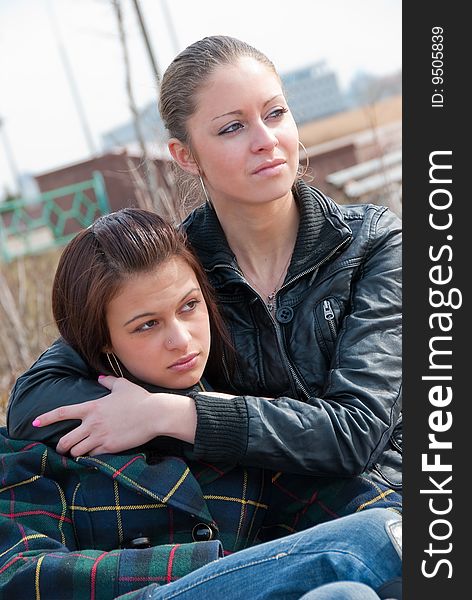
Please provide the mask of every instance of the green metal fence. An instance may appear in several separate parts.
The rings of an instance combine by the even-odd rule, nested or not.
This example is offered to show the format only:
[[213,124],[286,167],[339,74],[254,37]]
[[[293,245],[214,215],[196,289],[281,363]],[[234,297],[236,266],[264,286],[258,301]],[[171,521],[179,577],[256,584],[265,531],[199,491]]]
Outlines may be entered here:
[[92,179],[43,193],[34,201],[22,199],[0,203],[0,259],[8,262],[19,256],[39,253],[48,249],[61,246],[68,242],[79,230],[88,226],[100,215],[110,212],[109,204],[103,177],[100,172],[94,171]]

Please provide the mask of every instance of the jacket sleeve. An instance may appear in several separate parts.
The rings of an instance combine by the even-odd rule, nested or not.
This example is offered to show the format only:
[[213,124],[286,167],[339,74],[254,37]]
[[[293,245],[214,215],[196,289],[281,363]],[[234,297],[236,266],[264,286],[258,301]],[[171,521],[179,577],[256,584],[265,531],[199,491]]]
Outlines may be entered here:
[[[57,598],[59,589],[61,600],[90,599],[110,600],[152,584],[162,585],[173,581],[222,556],[221,543],[217,540],[212,541],[165,545],[142,549],[121,549],[106,551],[94,549],[83,549],[71,550],[63,543],[42,533],[40,527],[33,529],[23,525],[21,517],[6,517],[3,505],[0,517],[0,598]],[[141,591],[126,597],[131,599],[146,598]]]
[[350,312],[344,319],[337,337],[333,357],[322,394],[304,402],[284,396],[274,400],[242,395],[230,401],[200,394],[195,395],[198,423],[194,451],[197,458],[210,461],[223,461],[232,458],[243,464],[291,472],[328,476],[350,476],[360,474],[375,461],[387,444],[401,411],[401,221],[389,211],[379,211],[371,223],[371,240],[365,255],[362,269],[352,287]]
[[80,423],[79,421],[64,421],[42,428],[32,428],[32,422],[38,415],[63,405],[77,404],[107,395],[109,391],[98,383],[97,378],[98,374],[91,370],[76,351],[59,338],[48,350],[43,353],[29,369],[18,378],[11,392],[7,412],[7,426],[9,436],[13,438],[42,441],[52,445],[56,445],[61,436]]

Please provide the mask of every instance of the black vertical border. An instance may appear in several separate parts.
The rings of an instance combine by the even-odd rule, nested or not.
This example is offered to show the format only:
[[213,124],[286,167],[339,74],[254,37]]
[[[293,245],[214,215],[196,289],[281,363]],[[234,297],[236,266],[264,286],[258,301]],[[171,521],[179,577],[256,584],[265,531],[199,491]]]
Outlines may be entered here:
[[[403,303],[405,332],[403,349],[405,434],[404,439],[404,600],[433,600],[472,597],[472,578],[466,576],[472,569],[472,514],[470,509],[472,460],[472,423],[470,419],[472,397],[471,322],[467,317],[469,304],[466,283],[470,273],[472,233],[467,232],[472,221],[470,192],[466,184],[466,174],[472,170],[466,146],[472,129],[470,125],[471,51],[472,30],[465,12],[465,5],[456,2],[432,0],[424,3],[403,3],[403,223],[405,235],[403,269],[404,292]],[[443,349],[452,349],[452,356],[444,355],[442,362],[452,364],[452,370],[433,373],[452,375],[452,381],[441,384],[451,386],[453,395],[451,403],[442,409],[445,421],[449,410],[453,420],[449,430],[437,435],[437,439],[452,442],[452,448],[440,452],[441,463],[452,465],[452,472],[426,472],[422,468],[422,453],[428,453],[428,434],[432,433],[429,417],[436,408],[429,401],[429,388],[440,383],[422,380],[423,375],[429,375],[430,340],[439,330],[430,328],[429,317],[437,311],[450,313],[453,324],[451,332],[441,334],[453,337],[450,343],[443,342]],[[440,185],[429,182],[430,154],[436,151],[452,151],[436,161],[451,165],[452,184]],[[432,308],[429,299],[430,288],[447,290],[455,287],[463,293],[461,308]],[[432,83],[433,27],[443,28],[443,84]],[[436,188],[447,188],[454,198],[449,210],[437,211],[430,206],[430,194]],[[449,266],[452,271],[452,282],[439,286],[431,283],[430,268],[441,263],[444,275]],[[450,228],[442,232],[431,227],[428,217],[432,212],[445,223],[449,212],[453,220]],[[452,493],[421,494],[420,490],[436,489],[428,477],[434,477],[440,486],[452,474],[452,482],[442,485]],[[430,260],[429,249],[437,256],[440,248],[449,245],[452,251],[445,249],[437,263]],[[433,93],[441,93],[444,98],[442,107],[432,106]],[[433,514],[429,502],[439,511],[450,507],[449,497],[453,503],[450,512],[443,515]],[[432,198],[445,201],[448,195],[439,193]],[[437,522],[432,523],[437,519],[445,519],[451,524]],[[421,565],[431,576],[425,577]],[[430,463],[436,451],[430,451]],[[444,540],[434,539],[431,532]]]

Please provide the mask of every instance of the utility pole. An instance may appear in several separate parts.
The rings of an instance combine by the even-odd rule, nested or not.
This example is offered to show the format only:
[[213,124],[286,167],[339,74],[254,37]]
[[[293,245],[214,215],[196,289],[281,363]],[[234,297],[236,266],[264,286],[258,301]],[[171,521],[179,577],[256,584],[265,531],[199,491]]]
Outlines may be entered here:
[[180,44],[177,35],[173,20],[166,0],[161,0],[161,6],[162,6],[166,23],[171,39],[172,43],[174,56],[178,54],[180,50]]
[[56,40],[60,56],[69,85],[85,138],[91,155],[97,154],[96,148],[82,103],[77,85],[74,77],[71,66],[64,44],[63,44],[60,32],[54,12],[52,4],[52,0],[47,0],[46,3],[52,27]]
[[147,30],[142,12],[139,4],[139,0],[133,0],[133,4],[137,15],[141,31],[145,44],[148,55],[151,65],[153,73],[156,86],[158,87],[160,86],[161,78],[160,71],[157,64]]

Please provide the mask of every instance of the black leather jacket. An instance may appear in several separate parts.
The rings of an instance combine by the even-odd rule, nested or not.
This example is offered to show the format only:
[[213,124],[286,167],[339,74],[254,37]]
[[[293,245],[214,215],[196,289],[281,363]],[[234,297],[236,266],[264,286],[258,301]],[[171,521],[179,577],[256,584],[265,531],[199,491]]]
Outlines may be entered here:
[[237,353],[235,370],[230,376],[223,362],[218,372],[207,373],[214,389],[229,389],[240,395],[233,403],[197,394],[198,425],[195,452],[198,457],[221,461],[235,455],[243,463],[288,471],[329,476],[348,476],[372,469],[396,489],[401,481],[401,221],[385,207],[369,205],[339,206],[320,192],[300,182],[294,189],[300,212],[300,226],[292,260],[284,283],[276,296],[275,320],[271,317],[263,301],[244,278],[228,245],[215,213],[207,206],[198,208],[186,220],[187,233],[215,289]]
[[[229,247],[214,211],[206,206],[195,210],[184,223],[190,240],[204,266],[217,294],[237,354],[230,374],[229,360],[222,358],[221,367],[206,374],[214,389],[233,392],[238,395],[231,401],[208,396],[203,393],[192,394],[196,401],[198,421],[194,451],[197,458],[215,461],[230,461],[277,470],[326,476],[351,476],[369,470],[397,489],[401,486],[401,221],[385,207],[369,205],[339,206],[318,191],[299,182],[294,189],[300,211],[300,227],[294,252],[285,281],[276,297],[275,319],[271,317],[263,301],[244,278]],[[11,437],[27,437],[35,433],[28,420],[35,417],[41,405],[41,412],[62,404],[83,401],[104,395],[104,388],[90,379],[83,362],[70,348],[60,359],[57,352],[52,362],[47,352],[19,380],[11,394],[7,423]]]

